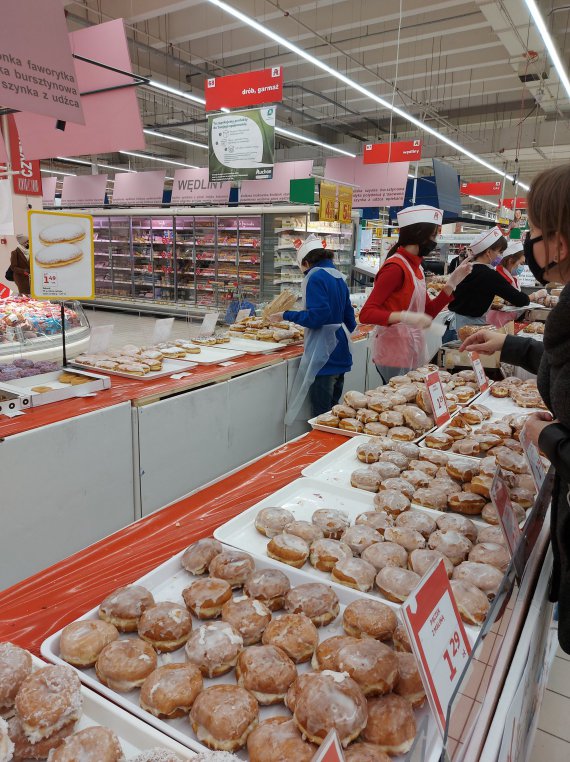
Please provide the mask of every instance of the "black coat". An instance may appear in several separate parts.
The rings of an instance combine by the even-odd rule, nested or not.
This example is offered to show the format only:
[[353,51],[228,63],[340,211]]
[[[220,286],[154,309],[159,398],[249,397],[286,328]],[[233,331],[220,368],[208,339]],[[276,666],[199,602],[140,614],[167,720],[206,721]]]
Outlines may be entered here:
[[558,633],[560,645],[566,653],[570,653],[570,284],[564,288],[558,304],[552,311],[546,322],[543,344],[535,339],[507,336],[501,355],[501,360],[524,368],[530,372],[537,373],[538,388],[545,404],[558,422],[544,428],[539,439],[539,446],[555,468],[555,479],[551,512],[551,538],[553,553],[553,573],[549,600],[559,602],[559,618]]

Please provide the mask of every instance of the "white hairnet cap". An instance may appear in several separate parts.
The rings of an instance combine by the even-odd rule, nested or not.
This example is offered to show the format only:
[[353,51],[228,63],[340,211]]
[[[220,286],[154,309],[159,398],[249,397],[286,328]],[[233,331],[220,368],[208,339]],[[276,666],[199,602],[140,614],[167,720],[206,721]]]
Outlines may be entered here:
[[322,239],[311,232],[301,244],[297,250],[297,265],[300,267],[307,254],[312,251],[318,249],[322,249],[324,248]]

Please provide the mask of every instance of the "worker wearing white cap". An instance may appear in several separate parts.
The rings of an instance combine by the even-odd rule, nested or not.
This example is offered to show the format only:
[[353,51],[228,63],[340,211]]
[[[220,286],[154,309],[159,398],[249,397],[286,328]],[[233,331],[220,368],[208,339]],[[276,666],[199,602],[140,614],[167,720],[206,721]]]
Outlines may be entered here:
[[512,240],[509,244],[501,260],[500,264],[497,265],[496,270],[505,280],[518,290],[520,290],[519,277],[523,273],[525,260],[523,242],[520,240]]
[[464,325],[484,325],[488,322],[486,316],[496,295],[513,306],[524,308],[530,303],[529,296],[521,292],[494,269],[494,265],[500,263],[507,248],[507,240],[497,226],[479,233],[470,245],[473,256],[473,270],[457,289],[449,309],[455,313],[455,327],[458,332]]
[[373,289],[360,314],[360,322],[378,326],[373,335],[373,360],[385,384],[392,378],[423,365],[430,359],[426,341],[426,331],[430,326],[434,317],[450,302],[454,288],[470,273],[471,263],[466,262],[458,267],[450,277],[444,289],[433,300],[428,297],[422,263],[422,258],[430,254],[436,247],[436,237],[443,220],[443,211],[425,204],[402,209],[398,214],[399,235],[397,243],[391,248],[385,261],[377,274]]
[[309,396],[313,418],[327,412],[340,401],[344,383],[344,375],[352,368],[352,356],[349,337],[356,327],[355,317],[344,275],[337,270],[333,263],[333,253],[320,238],[311,233],[303,242],[298,241],[297,263],[304,275],[302,286],[302,309],[288,311],[270,316],[271,322],[290,321],[305,328],[304,353],[287,402],[286,424],[290,425],[296,420],[305,400]]

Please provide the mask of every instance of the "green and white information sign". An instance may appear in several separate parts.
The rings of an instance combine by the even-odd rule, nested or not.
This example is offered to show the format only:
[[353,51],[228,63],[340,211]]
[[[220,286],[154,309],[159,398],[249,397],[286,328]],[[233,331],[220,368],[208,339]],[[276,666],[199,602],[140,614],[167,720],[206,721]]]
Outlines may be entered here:
[[209,182],[221,182],[239,180],[272,179],[273,174],[275,143],[275,126],[276,108],[272,106],[222,114],[208,115],[209,155]]

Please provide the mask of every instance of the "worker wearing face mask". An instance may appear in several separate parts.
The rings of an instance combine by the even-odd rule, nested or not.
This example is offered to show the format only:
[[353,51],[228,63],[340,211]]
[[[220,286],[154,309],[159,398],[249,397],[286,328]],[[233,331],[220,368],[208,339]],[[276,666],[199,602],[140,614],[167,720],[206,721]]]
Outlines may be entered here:
[[496,267],[496,271],[509,283],[518,290],[520,290],[519,278],[524,271],[524,259],[523,242],[520,240],[514,240],[509,244],[500,264]]
[[425,332],[430,326],[434,317],[450,302],[454,289],[471,272],[471,262],[464,262],[451,274],[444,289],[432,300],[427,294],[422,259],[430,254],[436,247],[435,239],[443,220],[443,211],[425,204],[402,209],[398,214],[399,236],[397,242],[390,250],[376,277],[373,289],[360,314],[360,322],[377,326],[373,335],[373,360],[385,384],[395,375],[401,375],[424,364],[429,360]]

